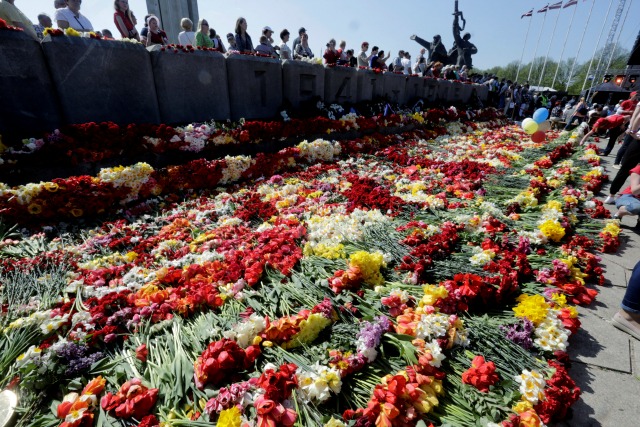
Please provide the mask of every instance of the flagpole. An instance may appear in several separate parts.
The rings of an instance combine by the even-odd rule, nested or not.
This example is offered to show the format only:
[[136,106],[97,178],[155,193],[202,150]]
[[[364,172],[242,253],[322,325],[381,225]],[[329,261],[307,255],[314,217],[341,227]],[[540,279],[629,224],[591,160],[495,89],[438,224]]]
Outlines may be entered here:
[[537,43],[536,42],[536,47],[534,51],[533,59],[531,64],[527,81],[530,81],[531,77],[531,72],[532,74],[534,64],[538,49],[539,44],[543,31],[546,18],[548,11],[549,10],[547,10],[544,17],[540,32]]
[[545,58],[542,71],[541,72],[538,84],[538,90],[540,90],[540,88],[545,71],[548,58],[555,34],[555,33],[561,10],[561,7],[558,12],[552,32],[552,35]]
[[515,80],[517,82],[521,68],[522,62],[524,55],[525,50],[528,39],[530,29],[533,18],[534,17],[530,16],[529,24],[527,30],[523,47],[522,48],[522,52],[517,71],[517,74]]
[[566,34],[558,65],[555,72],[553,81],[551,87],[554,88],[554,87],[559,70],[562,61],[569,35],[571,31],[574,20],[578,7],[577,3],[575,6],[574,4],[574,9],[567,33]]
[[586,86],[586,83],[589,77],[598,47],[605,29],[606,25],[614,0],[611,0],[605,19],[604,18],[603,23],[599,37],[594,49],[594,53],[593,53],[587,73],[585,77],[581,91],[582,92]]
[[568,91],[575,68],[583,43],[584,38],[589,24],[593,9],[595,4],[595,0],[593,0],[588,17],[586,25],[585,25],[578,49],[572,65],[569,77],[567,83],[566,87],[566,91]]

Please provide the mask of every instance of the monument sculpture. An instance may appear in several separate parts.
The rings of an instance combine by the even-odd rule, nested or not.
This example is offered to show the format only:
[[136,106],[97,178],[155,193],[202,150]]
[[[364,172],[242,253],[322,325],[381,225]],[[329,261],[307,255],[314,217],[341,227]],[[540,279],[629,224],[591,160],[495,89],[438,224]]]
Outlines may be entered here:
[[[470,33],[465,33],[461,38],[461,33],[466,26],[466,21],[462,12],[459,11],[459,2],[456,0],[455,5],[453,29],[454,44],[449,53],[449,57],[450,63],[454,63],[460,67],[466,65],[468,69],[472,69],[472,55],[477,54],[477,47],[469,41],[471,37]],[[462,21],[462,26],[460,26],[460,21]]]
[[[465,64],[470,70],[472,67],[472,55],[477,54],[477,49],[475,45],[470,42],[471,35],[468,32],[461,36],[461,32],[466,28],[466,21],[463,14],[459,9],[459,2],[456,0],[455,3],[453,28],[454,44],[452,48],[447,52],[440,35],[435,35],[432,42],[429,42],[415,34],[409,37],[428,50],[429,55],[428,62],[440,62],[444,65],[455,64],[461,67]],[[462,26],[459,24],[462,20]]]
[[415,41],[422,46],[426,48],[429,54],[428,58],[428,62],[440,62],[445,65],[449,64],[449,57],[447,51],[442,42],[440,35],[435,35],[432,42],[429,42],[414,34],[409,38]]

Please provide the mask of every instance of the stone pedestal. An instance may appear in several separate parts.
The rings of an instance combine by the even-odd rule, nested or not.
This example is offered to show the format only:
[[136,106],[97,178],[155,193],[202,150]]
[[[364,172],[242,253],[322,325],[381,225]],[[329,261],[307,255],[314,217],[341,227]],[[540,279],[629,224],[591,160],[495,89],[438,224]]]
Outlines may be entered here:
[[227,120],[230,116],[230,109],[226,66],[224,56],[218,52],[206,51],[195,51],[191,53],[180,52],[176,54],[171,51],[155,51],[150,53],[152,66],[161,118],[163,123],[172,124],[182,124],[215,120]]
[[432,78],[425,78],[424,85],[424,94],[423,96],[426,101],[430,103],[436,103],[438,100],[438,96],[439,80]]
[[274,118],[279,112],[282,105],[282,70],[280,60],[276,59],[246,55],[235,54],[226,58],[228,86],[232,120],[237,120],[241,118],[252,119],[267,119]]
[[384,78],[383,95],[389,103],[390,102],[400,104],[402,105],[405,100],[406,76],[403,74],[385,73]]
[[335,103],[343,105],[355,103],[358,101],[357,96],[357,72],[355,68],[339,66],[325,68],[325,77],[324,100],[327,105]]
[[357,98],[359,102],[374,100],[383,96],[384,82],[384,78],[383,74],[374,72],[373,70],[363,69],[359,69],[357,72]]
[[420,76],[409,76],[406,81],[405,92],[405,103],[415,102],[419,99],[425,98],[425,78]]
[[486,102],[488,98],[489,89],[488,86],[475,84],[473,86],[478,96],[482,102]]
[[43,42],[42,46],[61,105],[65,122],[72,124],[109,121],[122,125],[133,123],[160,123],[160,119],[154,82],[149,54],[142,45],[136,44],[75,37],[64,37],[60,36]]
[[451,104],[452,83],[447,80],[438,80],[438,84],[437,95],[438,101],[445,104]]
[[0,31],[0,134],[10,138],[14,137],[18,138],[34,136],[43,131],[51,131],[60,126],[60,117],[56,94],[40,44],[32,38],[22,32],[6,31]]
[[324,97],[325,83],[325,70],[322,65],[309,63],[303,61],[287,60],[282,63],[283,83],[283,101],[294,108],[299,108],[300,104],[318,98],[322,99]]

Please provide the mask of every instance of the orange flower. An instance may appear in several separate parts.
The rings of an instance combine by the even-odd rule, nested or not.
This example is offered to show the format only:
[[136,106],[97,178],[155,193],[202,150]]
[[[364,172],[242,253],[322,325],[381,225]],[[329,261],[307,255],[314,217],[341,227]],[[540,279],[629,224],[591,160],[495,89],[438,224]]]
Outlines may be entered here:
[[102,376],[98,376],[89,382],[82,391],[82,395],[90,395],[88,394],[99,395],[103,391],[105,387],[106,381]]

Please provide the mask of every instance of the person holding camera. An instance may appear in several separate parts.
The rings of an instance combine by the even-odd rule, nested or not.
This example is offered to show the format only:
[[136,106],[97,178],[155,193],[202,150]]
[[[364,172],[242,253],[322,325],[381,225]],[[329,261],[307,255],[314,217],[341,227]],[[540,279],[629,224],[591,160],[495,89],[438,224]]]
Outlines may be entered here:
[[337,62],[340,58],[340,53],[336,49],[336,43],[335,39],[331,39],[326,46],[327,48],[324,53],[323,57],[325,61],[325,65],[329,66],[333,66],[337,65]]

